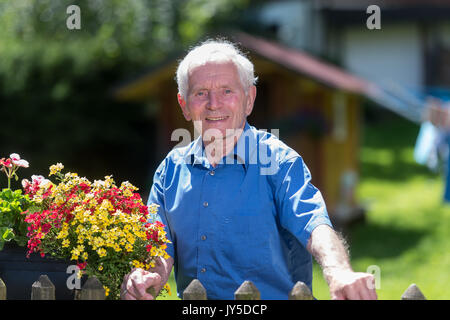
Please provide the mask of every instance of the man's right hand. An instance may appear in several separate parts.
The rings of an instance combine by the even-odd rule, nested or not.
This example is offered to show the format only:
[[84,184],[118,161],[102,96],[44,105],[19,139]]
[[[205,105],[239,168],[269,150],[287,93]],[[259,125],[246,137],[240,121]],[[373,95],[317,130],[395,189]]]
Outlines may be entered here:
[[150,272],[139,268],[134,268],[129,274],[125,275],[124,280],[121,287],[121,300],[153,300],[159,292],[163,285],[161,276],[157,273]]

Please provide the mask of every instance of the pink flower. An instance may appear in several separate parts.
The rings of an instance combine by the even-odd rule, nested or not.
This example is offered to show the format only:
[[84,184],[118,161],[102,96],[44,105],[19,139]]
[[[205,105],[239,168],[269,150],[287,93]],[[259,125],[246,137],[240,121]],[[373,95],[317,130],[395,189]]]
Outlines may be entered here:
[[41,175],[33,175],[31,176],[32,180],[32,183],[35,184],[39,185],[44,182],[46,182],[50,181]]
[[29,166],[29,165],[28,161],[25,160],[20,158],[20,155],[14,153],[10,155],[10,158],[13,164],[17,166],[22,167],[28,168]]
[[20,160],[20,155],[16,154],[18,153],[14,153],[10,155],[11,160],[16,161]]
[[26,189],[27,189],[31,186],[31,182],[27,179],[22,179],[21,183],[23,188]]
[[0,165],[5,166],[3,167],[11,168],[12,166],[11,159],[9,159],[9,158],[5,160],[5,158],[1,158],[3,159],[0,159]]
[[17,166],[27,168],[29,167],[29,165],[28,161],[27,161],[23,159],[17,161],[13,161],[13,163]]

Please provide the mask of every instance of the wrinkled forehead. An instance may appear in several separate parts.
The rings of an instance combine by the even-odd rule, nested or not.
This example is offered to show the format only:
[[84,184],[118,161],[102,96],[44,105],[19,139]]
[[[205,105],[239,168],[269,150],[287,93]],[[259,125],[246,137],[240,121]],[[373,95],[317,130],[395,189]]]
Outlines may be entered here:
[[232,62],[228,62],[220,63],[215,62],[213,63],[209,62],[202,65],[197,66],[189,72],[188,81],[190,87],[195,84],[200,84],[200,85],[204,82],[225,83],[230,84],[234,83],[242,86],[242,85],[237,68]]
[[229,64],[234,66],[235,70],[238,70],[236,65],[230,56],[224,53],[219,51],[208,53],[208,54],[204,56],[194,57],[191,61],[188,66],[188,76],[190,76],[194,71],[200,67],[211,65],[229,65]]

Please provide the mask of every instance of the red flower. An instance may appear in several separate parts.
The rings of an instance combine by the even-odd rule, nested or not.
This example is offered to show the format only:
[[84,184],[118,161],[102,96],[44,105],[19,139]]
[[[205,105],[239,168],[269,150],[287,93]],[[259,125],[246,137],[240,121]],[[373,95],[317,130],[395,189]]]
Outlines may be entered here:
[[3,159],[0,159],[0,165],[10,168],[12,167],[12,162],[10,158],[9,158],[5,160],[5,158],[1,158]]
[[78,264],[77,262],[77,267],[81,270],[85,269],[87,264],[87,262],[79,262]]

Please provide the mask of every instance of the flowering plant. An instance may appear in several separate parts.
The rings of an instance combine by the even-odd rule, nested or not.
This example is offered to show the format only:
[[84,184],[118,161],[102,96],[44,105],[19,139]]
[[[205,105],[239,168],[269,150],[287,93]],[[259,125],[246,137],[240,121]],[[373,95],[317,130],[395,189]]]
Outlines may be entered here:
[[[130,182],[123,182],[118,188],[111,176],[106,176],[104,180],[97,180],[92,183],[87,179],[80,177],[75,173],[62,174],[63,165],[59,163],[50,167],[50,176],[54,175],[60,183],[56,184],[42,177],[34,177],[31,181],[23,180],[24,192],[31,197],[34,207],[29,210],[25,219],[29,223],[28,242],[29,254],[35,252],[52,257],[74,261],[80,270],[79,277],[83,274],[97,277],[103,285],[108,299],[120,299],[120,286],[125,275],[135,267],[146,269],[154,268],[157,257],[169,258],[165,250],[168,242],[163,224],[158,221],[154,222],[150,215],[156,215],[157,205],[144,206],[136,188]],[[161,292],[170,290],[167,284]]]
[[21,189],[11,190],[11,179],[14,178],[18,181],[17,170],[21,167],[27,168],[30,164],[25,160],[20,158],[19,154],[13,153],[8,159],[2,158],[0,160],[0,171],[5,172],[8,182],[8,187],[1,190],[0,195],[0,250],[2,250],[5,243],[14,240],[19,246],[25,246],[27,242],[26,234],[27,232],[27,225],[25,221],[22,212],[26,210],[30,204],[28,196],[23,194]]

